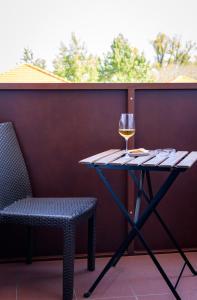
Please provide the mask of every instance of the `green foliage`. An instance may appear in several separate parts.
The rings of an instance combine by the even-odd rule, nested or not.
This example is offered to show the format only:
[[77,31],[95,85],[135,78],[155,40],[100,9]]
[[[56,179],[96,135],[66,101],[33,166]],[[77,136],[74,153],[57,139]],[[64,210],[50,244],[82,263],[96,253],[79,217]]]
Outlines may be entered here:
[[160,67],[170,65],[170,64],[185,65],[191,62],[191,54],[194,49],[196,49],[196,45],[194,42],[188,41],[184,44],[182,43],[180,38],[176,37],[171,38],[166,35],[165,33],[159,33],[156,37],[152,42],[153,48],[154,48],[156,61],[156,66]]
[[34,56],[33,52],[32,50],[28,48],[24,48],[23,52],[23,56],[21,60],[24,63],[26,63],[34,65],[44,69],[46,69],[46,60],[44,59],[39,58],[35,59]]
[[191,53],[194,48],[195,50],[196,44],[190,41],[188,41],[184,44],[186,45],[182,45],[181,40],[175,37],[171,39],[169,51],[169,57],[168,64],[175,63],[173,64],[185,65],[190,63],[191,57]]
[[[151,43],[153,47],[155,55],[155,62],[151,66],[143,53],[136,48],[131,46],[126,38],[120,33],[112,42],[110,49],[102,58],[89,54],[84,43],[81,43],[73,32],[69,45],[62,43],[60,45],[59,52],[53,62],[54,69],[54,73],[66,79],[71,82],[151,82],[155,81],[160,82],[168,82],[174,79],[178,76],[183,75],[196,78],[196,74],[197,58],[195,50],[196,50],[196,45],[194,42],[188,41],[184,43],[177,37],[172,38],[163,33],[159,33]],[[46,69],[46,60],[39,58],[35,58],[32,50],[28,48],[24,48],[22,62],[29,63],[42,68]]]
[[111,46],[111,50],[105,56],[103,62],[101,61],[99,68],[99,81],[104,82],[146,82],[151,81],[150,70],[150,65],[146,59],[143,53],[139,53],[138,49],[131,47],[127,41],[122,34],[119,34],[113,41]]
[[71,37],[71,42],[68,48],[64,43],[61,43],[58,56],[56,58],[53,62],[54,69],[54,73],[62,77],[63,77],[72,82],[96,82],[98,79],[98,66],[99,60],[97,57],[88,54],[85,45],[80,43],[80,42],[76,37],[74,32]]
[[33,52],[32,50],[28,48],[24,48],[23,52],[23,56],[21,60],[23,61],[21,62],[27,63],[31,63],[33,62],[33,58],[34,58]]

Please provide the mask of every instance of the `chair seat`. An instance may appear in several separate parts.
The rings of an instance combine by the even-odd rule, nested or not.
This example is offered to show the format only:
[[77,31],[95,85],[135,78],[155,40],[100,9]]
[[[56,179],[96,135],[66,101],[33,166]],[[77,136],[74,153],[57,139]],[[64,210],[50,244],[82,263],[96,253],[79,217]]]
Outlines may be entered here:
[[[15,224],[27,225],[27,257],[26,261],[28,264],[32,262],[32,252],[33,248],[32,233],[32,226],[43,226],[58,227],[62,229],[63,245],[63,300],[73,300],[73,295],[74,260],[75,248],[75,224],[79,221],[87,221],[88,229],[88,270],[92,272],[95,268],[95,248],[96,234],[95,230],[96,220],[96,199],[88,197],[78,197],[46,198],[32,197],[32,190],[30,181],[23,155],[21,151],[13,125],[10,121],[6,123],[0,123],[0,160],[1,164],[0,173],[0,224],[12,223]],[[49,241],[45,239],[47,243]]]
[[37,223],[41,223],[43,226],[43,222],[46,222],[46,225],[55,225],[54,222],[58,225],[61,225],[64,220],[77,220],[86,215],[94,209],[96,204],[96,198],[85,198],[81,197],[63,198],[43,198],[30,197],[18,200],[0,211],[0,219],[7,221],[18,221],[21,223],[29,224],[33,221],[37,220]]

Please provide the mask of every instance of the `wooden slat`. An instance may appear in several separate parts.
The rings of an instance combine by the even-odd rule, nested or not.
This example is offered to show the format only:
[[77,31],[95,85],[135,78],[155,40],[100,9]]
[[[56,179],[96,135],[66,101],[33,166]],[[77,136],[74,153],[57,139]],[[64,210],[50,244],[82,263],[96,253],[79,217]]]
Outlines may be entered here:
[[126,150],[123,150],[119,151],[115,153],[102,158],[94,162],[95,163],[99,165],[106,164],[110,163],[119,158],[123,155],[124,155],[125,151]]
[[182,160],[176,165],[176,167],[181,168],[190,168],[197,160],[197,151],[193,151],[190,153]]
[[177,152],[170,154],[169,158],[162,162],[159,166],[164,167],[172,167],[174,166],[184,158],[188,153],[188,151],[177,151]]
[[149,160],[141,164],[144,166],[157,166],[161,164],[163,162],[168,159],[169,155],[170,154],[163,154],[161,151],[160,153],[156,155],[156,156]]
[[128,157],[122,156],[124,157],[119,158],[116,160],[110,163],[113,165],[122,165],[126,164],[130,161],[136,159],[133,157]]
[[90,163],[94,163],[95,161],[107,156],[117,152],[121,150],[119,149],[112,149],[105,151],[89,157],[84,159],[78,162],[81,163],[86,164]]
[[156,155],[152,154],[150,155],[138,157],[134,159],[133,160],[128,162],[127,165],[139,166],[140,165],[149,160],[155,156]]

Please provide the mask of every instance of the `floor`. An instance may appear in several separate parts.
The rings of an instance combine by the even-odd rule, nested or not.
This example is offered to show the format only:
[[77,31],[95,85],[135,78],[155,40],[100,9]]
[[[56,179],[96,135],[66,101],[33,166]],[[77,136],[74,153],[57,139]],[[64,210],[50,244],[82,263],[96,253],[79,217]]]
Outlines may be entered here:
[[[111,269],[92,295],[89,299],[122,300],[173,300],[174,298],[171,294],[169,289],[154,266],[152,262],[148,256],[123,257],[117,266]],[[0,264],[0,300],[62,300],[62,288],[61,261],[50,261],[48,262],[34,262],[33,265],[27,265],[20,263]],[[86,272],[86,259],[75,260],[75,281],[74,300],[84,299],[83,294],[90,286],[108,260],[108,258],[99,258],[96,262],[96,271],[92,272]],[[197,277],[192,276],[189,270],[186,268],[178,286],[178,290],[182,300],[197,300]],[[172,280],[175,284],[182,263],[181,258],[176,254],[160,254],[157,257]],[[197,269],[197,253],[187,253],[192,262]]]

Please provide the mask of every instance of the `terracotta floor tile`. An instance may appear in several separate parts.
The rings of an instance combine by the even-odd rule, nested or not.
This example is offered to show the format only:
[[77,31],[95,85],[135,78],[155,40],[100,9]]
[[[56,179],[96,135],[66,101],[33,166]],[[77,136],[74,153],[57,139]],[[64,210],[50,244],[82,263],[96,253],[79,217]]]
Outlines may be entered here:
[[170,294],[165,294],[161,295],[161,294],[159,295],[151,294],[149,295],[139,296],[138,295],[137,300],[174,300]]
[[179,292],[190,291],[190,292],[193,291],[197,292],[197,276],[189,275],[191,276],[187,275],[184,275],[181,279],[178,285],[178,288],[177,289]]
[[53,262],[35,262],[31,265],[21,264],[19,268],[20,272],[17,280],[18,284],[18,300],[35,300],[39,299],[46,300],[58,300],[62,299],[62,264],[58,260]]
[[197,291],[190,291],[192,292],[186,291],[188,292],[181,292],[180,295],[182,300],[196,300],[197,298]]
[[[103,299],[108,300],[138,300],[137,297],[133,296],[129,297],[125,296],[127,297],[114,297],[110,298],[112,297],[102,298],[94,298],[90,297],[92,298],[88,298],[86,299],[92,300],[90,299],[99,300]],[[86,298],[77,298],[77,300],[85,300]]]
[[[122,263],[122,267],[125,271],[124,273],[127,278],[129,281],[133,289],[135,295],[159,294],[169,293],[169,289],[158,271],[148,256],[139,256],[137,257],[132,257],[128,262],[128,258],[125,258],[125,262],[120,262]],[[159,260],[162,260],[164,261],[160,262],[165,264],[164,260],[165,258],[164,257],[161,259],[159,256]]]
[[62,290],[61,286],[58,285],[53,282],[50,281],[46,283],[41,280],[38,281],[40,282],[25,283],[24,285],[22,284],[18,287],[18,291],[17,296],[18,294],[18,300],[35,300],[39,299],[46,300],[58,300],[62,299]]
[[[123,257],[115,268],[111,268],[99,284],[89,299],[96,300],[96,299],[111,300],[174,300],[174,297],[158,271],[148,256],[144,255],[143,256]],[[31,265],[25,265],[24,263],[12,264],[0,264],[0,300],[62,300],[62,261],[53,261],[49,262],[35,262]],[[89,288],[110,258],[101,258],[96,260],[96,270],[93,272],[87,272],[87,260],[83,259],[75,261],[75,272],[74,283],[75,287],[74,296],[74,300],[84,300],[83,295]],[[178,287],[178,291],[182,300],[197,300],[197,277],[192,276],[190,270],[186,267]],[[174,283],[175,283],[183,262],[178,254],[164,254],[156,256]],[[197,253],[187,253],[188,258],[190,259],[193,265],[197,268]]]
[[[95,299],[99,298],[99,299],[115,297],[129,297],[134,296],[130,281],[122,274],[126,271],[124,269],[118,266],[118,267],[110,269],[108,273],[102,280],[91,296],[91,299]],[[77,298],[82,298],[83,294],[88,290],[103,268],[107,261],[107,258],[98,260],[96,270],[93,272],[87,272],[86,267],[86,260],[82,265],[82,261],[76,266],[75,273],[75,287]]]
[[146,278],[142,279],[138,277],[134,280],[132,280],[132,286],[136,295],[140,295],[157,294],[162,294],[169,293],[170,290],[162,278],[153,277],[151,278]]
[[4,282],[12,282],[16,283],[17,274],[17,270],[18,264],[12,263],[14,264],[11,263],[7,264],[0,264],[0,285]]
[[6,284],[2,285],[1,283],[0,288],[0,299],[3,300],[16,300],[16,285],[12,284]]
[[0,264],[0,299],[4,300],[16,300],[16,284],[17,272],[16,270],[17,264]]

